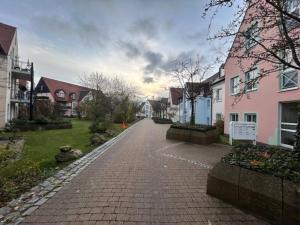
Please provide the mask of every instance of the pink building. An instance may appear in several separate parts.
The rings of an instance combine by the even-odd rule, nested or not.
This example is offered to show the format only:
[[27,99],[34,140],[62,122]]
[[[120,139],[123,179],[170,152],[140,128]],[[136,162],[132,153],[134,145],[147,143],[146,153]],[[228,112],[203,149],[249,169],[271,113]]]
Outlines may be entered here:
[[[226,79],[225,80],[225,115],[224,119],[225,125],[225,133],[229,134],[229,125],[230,121],[249,121],[257,123],[257,141],[263,143],[273,145],[280,145],[285,147],[292,148],[295,139],[294,136],[296,128],[296,117],[298,112],[300,112],[300,106],[299,71],[288,67],[282,67],[276,71],[270,73],[258,82],[245,86],[245,84],[255,78],[261,71],[265,71],[274,67],[274,64],[264,61],[262,61],[254,65],[254,60],[247,59],[240,61],[237,57],[232,57],[232,53],[234,46],[244,42],[244,48],[240,49],[238,54],[247,54],[247,51],[262,51],[260,45],[250,40],[246,37],[236,37],[234,41],[233,46],[224,66]],[[257,40],[262,39],[266,39],[277,34],[276,30],[265,32],[257,32],[260,21],[256,21],[248,18],[254,18],[255,12],[248,10],[240,27],[240,31],[245,31]],[[244,93],[243,97],[238,97],[242,89]],[[299,10],[299,5],[296,6],[293,10]]]

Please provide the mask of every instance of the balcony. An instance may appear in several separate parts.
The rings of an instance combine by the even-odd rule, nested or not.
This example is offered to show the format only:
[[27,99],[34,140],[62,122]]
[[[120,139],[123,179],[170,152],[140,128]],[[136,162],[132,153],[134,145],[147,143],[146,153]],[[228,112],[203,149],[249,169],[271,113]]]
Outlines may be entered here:
[[18,59],[16,59],[12,61],[12,69],[11,67],[12,75],[17,79],[26,80],[30,81],[31,79],[31,64],[28,60],[27,62],[21,61]]
[[11,102],[22,103],[30,103],[30,91],[13,90],[11,92]]

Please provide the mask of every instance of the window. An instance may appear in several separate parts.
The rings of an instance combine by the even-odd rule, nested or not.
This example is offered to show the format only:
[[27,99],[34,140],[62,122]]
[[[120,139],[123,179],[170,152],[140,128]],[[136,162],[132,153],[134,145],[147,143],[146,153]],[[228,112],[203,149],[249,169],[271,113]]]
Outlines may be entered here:
[[247,122],[255,122],[256,124],[257,120],[257,116],[256,113],[245,113],[244,116],[244,120]]
[[224,120],[223,119],[223,117],[221,113],[216,113],[216,121]]
[[222,101],[221,94],[222,89],[220,88],[221,89],[216,89],[216,101]]
[[74,93],[71,94],[71,99],[74,100],[76,100],[76,94]]
[[245,33],[245,46],[246,50],[248,50],[256,45],[259,39],[259,31],[258,22],[254,23]]
[[239,93],[239,76],[233,78],[231,78],[230,83],[230,91],[231,95],[234,95]]
[[65,94],[63,90],[61,90],[57,92],[57,96],[61,98],[64,98],[65,96]]
[[256,67],[255,69],[248,71],[245,75],[245,79],[246,91],[250,91],[257,90],[258,86],[258,83],[256,79],[258,76],[258,70]]
[[238,114],[236,113],[231,113],[230,116],[230,121],[238,121],[239,119],[238,118]]
[[287,0],[286,3],[286,10],[290,13],[294,13],[297,9],[299,7],[300,1],[298,0]]
[[[299,8],[300,0],[286,0],[285,3],[285,10],[289,13],[294,15],[299,16]],[[297,27],[298,24],[296,20],[288,16],[284,16],[284,20],[287,30],[291,30],[296,27]]]
[[[282,67],[282,71],[280,77],[280,86],[281,90],[283,90],[298,87],[298,72],[296,69],[283,65]],[[293,65],[294,63],[291,50],[287,50],[284,52],[284,56],[283,56],[286,61],[287,62]]]

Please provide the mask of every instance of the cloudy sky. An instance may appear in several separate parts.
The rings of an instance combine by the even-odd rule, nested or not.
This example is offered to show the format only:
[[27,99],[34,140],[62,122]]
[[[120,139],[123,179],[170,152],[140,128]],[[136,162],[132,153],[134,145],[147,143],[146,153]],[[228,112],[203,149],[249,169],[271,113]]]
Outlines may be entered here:
[[[206,1],[201,0],[58,0],[1,0],[0,17],[0,22],[9,24],[18,28],[19,56],[27,62],[28,58],[34,62],[35,66],[36,81],[41,75],[78,84],[80,75],[98,71],[108,76],[118,76],[137,86],[140,94],[147,96],[159,95],[171,86],[177,85],[168,72],[172,69],[174,60],[179,57],[189,57],[197,54],[203,57],[203,63],[212,63],[219,54],[226,55],[226,50],[230,43],[222,41],[207,41],[210,16],[202,18]],[[230,21],[233,13],[231,8],[220,12],[214,20],[212,31],[216,30]],[[219,65],[215,65],[215,70],[211,74],[216,71]]]

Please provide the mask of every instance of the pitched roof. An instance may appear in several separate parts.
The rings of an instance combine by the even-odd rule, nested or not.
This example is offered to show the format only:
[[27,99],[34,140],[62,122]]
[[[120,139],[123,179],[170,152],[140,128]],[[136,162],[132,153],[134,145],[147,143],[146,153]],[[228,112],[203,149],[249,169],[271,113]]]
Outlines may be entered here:
[[149,100],[147,101],[151,104],[152,108],[158,107],[160,104],[160,102],[156,100]]
[[170,88],[170,92],[172,103],[172,104],[177,105],[180,103],[180,98],[182,98],[183,92],[183,88],[176,88],[172,87]]
[[188,82],[185,84],[185,89],[189,94],[191,96],[196,96],[202,94],[200,95],[205,95],[209,94],[210,84],[210,83],[205,81],[200,83],[198,82],[194,83]]
[[[88,94],[91,89],[78,85],[65,82],[45,77],[41,77],[41,78],[36,88],[36,92],[38,93],[42,93],[43,91],[41,87],[41,85],[45,84],[47,86],[48,90],[57,102],[58,101],[67,101],[71,100],[71,98],[70,94],[75,93],[76,95],[77,100],[80,101]],[[59,90],[63,90],[65,94],[65,98],[58,97],[56,94]]]
[[0,54],[8,55],[10,48],[11,45],[16,31],[16,28],[12,26],[6,24],[0,23]]
[[216,73],[213,75],[209,77],[205,80],[204,81],[204,82],[208,82],[212,83],[213,82],[219,78],[220,74],[218,71],[217,73]]

